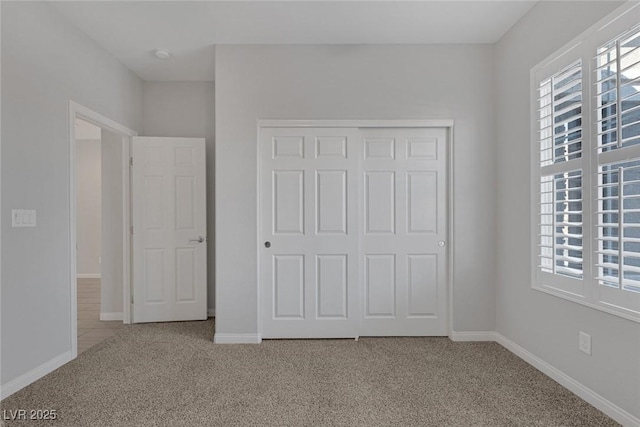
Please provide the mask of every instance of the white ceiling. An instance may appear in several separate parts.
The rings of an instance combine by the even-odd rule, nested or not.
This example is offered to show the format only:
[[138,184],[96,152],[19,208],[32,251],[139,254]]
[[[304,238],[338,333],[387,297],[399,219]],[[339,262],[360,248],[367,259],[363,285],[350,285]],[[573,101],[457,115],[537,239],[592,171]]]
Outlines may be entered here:
[[[58,1],[50,3],[65,17],[143,79],[151,81],[211,81],[214,77],[214,44],[360,44],[383,43],[399,44],[436,43],[494,43],[534,5],[535,1],[516,0],[504,1],[282,1]],[[172,52],[172,58],[161,62],[150,53],[158,47]]]

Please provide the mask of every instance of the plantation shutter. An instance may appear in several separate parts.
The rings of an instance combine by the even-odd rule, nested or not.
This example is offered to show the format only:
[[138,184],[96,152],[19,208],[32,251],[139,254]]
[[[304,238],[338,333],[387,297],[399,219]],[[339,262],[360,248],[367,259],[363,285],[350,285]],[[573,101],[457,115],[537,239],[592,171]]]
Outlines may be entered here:
[[583,133],[582,129],[583,113],[583,86],[582,63],[580,59],[550,77],[540,82],[538,89],[538,106],[540,178],[539,223],[539,268],[542,272],[577,279],[583,279],[583,212],[582,189],[582,157]]
[[614,149],[632,146],[640,143],[640,27],[610,42],[598,49],[596,60],[597,64],[596,73],[596,90],[598,102],[596,106],[598,134],[598,152],[602,153]]
[[597,51],[595,76],[597,145],[597,224],[596,267],[600,301],[635,311],[640,311],[640,28],[636,28],[599,47]]

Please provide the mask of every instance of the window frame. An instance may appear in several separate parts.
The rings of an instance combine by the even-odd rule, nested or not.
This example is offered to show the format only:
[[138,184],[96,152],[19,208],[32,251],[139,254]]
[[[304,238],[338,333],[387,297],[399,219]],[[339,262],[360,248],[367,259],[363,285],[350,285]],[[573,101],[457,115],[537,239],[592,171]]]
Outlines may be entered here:
[[[598,154],[597,143],[597,119],[596,62],[597,50],[606,43],[637,27],[640,20],[640,5],[634,2],[625,4],[530,70],[530,113],[531,219],[531,281],[533,289],[640,323],[640,309],[624,307],[603,301],[603,295],[612,290],[604,288],[597,279],[599,271],[596,265],[598,246],[596,242],[598,222],[598,173],[600,165],[626,161],[633,159],[640,160],[640,145],[622,148]],[[582,278],[578,279],[543,271],[540,267],[540,253],[541,178],[575,170],[579,167],[582,173]],[[541,146],[539,119],[539,91],[541,83],[578,61],[582,62],[582,139],[581,158],[542,166],[540,154]],[[555,225],[556,207],[555,195],[551,207]],[[551,238],[556,239],[555,227]],[[556,192],[555,183],[551,191]],[[555,144],[552,138],[552,151]]]

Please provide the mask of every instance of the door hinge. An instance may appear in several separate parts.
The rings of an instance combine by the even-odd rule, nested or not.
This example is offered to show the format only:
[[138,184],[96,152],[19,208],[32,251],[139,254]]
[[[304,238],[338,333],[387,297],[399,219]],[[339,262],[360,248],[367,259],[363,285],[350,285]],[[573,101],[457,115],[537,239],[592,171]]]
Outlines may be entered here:
[[133,166],[133,157],[130,157],[130,166]]
[[130,228],[130,234],[133,235],[134,234],[133,227],[132,225]]

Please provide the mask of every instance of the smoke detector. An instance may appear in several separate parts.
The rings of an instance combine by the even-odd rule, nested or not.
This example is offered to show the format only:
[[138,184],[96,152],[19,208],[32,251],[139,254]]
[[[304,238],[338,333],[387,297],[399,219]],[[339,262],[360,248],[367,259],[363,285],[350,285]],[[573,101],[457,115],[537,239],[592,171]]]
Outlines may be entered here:
[[161,60],[165,60],[170,58],[171,54],[168,51],[160,49],[155,49],[157,50],[153,51],[153,55],[157,58]]

